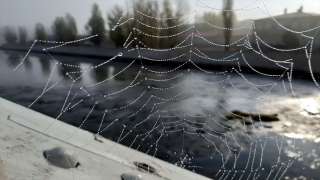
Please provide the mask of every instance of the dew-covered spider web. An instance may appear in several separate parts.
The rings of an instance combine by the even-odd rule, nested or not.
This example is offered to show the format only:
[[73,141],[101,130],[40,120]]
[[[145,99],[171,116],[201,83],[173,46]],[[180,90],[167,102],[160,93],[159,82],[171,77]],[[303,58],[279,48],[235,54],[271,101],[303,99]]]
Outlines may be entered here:
[[[318,143],[320,134],[315,134],[318,124],[319,101],[315,93],[310,96],[303,94],[310,89],[295,88],[295,77],[303,70],[307,73],[315,92],[319,87],[312,63],[313,42],[319,27],[310,28],[303,31],[296,31],[282,25],[278,19],[271,16],[262,1],[244,2],[242,8],[230,10],[223,10],[210,2],[190,1],[190,6],[199,6],[205,11],[213,10],[220,13],[227,11],[234,13],[243,11],[248,12],[258,11],[265,14],[274,23],[274,27],[296,35],[305,40],[296,48],[279,48],[267,43],[266,38],[259,34],[259,24],[252,21],[238,27],[226,28],[207,22],[199,16],[202,12],[192,11],[184,12],[178,17],[161,17],[141,12],[128,2],[116,26],[110,27],[110,31],[116,31],[129,23],[133,24],[122,47],[111,50],[114,56],[91,63],[75,63],[71,61],[61,61],[53,52],[67,45],[99,36],[97,35],[71,42],[59,42],[35,40],[26,56],[14,70],[19,73],[19,68],[32,51],[33,46],[40,44],[46,54],[54,63],[50,68],[50,74],[47,82],[41,85],[43,89],[28,107],[31,108],[40,103],[44,104],[52,91],[64,91],[63,96],[55,97],[57,102],[61,103],[60,110],[51,113],[58,119],[95,134],[94,140],[101,136],[146,154],[208,177],[221,180],[256,179],[283,179],[304,178],[308,176],[308,172],[319,170],[320,161],[317,157],[320,149],[315,146],[304,145],[305,141]],[[241,34],[231,39],[229,44],[208,37],[205,32],[201,32],[195,24],[208,26],[210,32],[220,32],[229,31],[233,34]],[[155,44],[173,40],[180,40],[173,47],[161,48],[147,45],[146,38],[151,39]],[[168,25],[164,26],[144,23],[144,19],[163,22],[179,19],[181,22],[173,26]],[[292,58],[281,54],[298,53],[297,58]],[[216,48],[224,49],[226,45],[230,48],[230,52],[220,51]],[[281,55],[272,57],[265,49]],[[154,33],[154,32],[173,32],[173,34]],[[61,84],[69,89],[59,89]],[[95,81],[91,81],[88,77],[94,77]],[[204,49],[203,44],[210,50]],[[44,130],[50,130],[50,126]]]

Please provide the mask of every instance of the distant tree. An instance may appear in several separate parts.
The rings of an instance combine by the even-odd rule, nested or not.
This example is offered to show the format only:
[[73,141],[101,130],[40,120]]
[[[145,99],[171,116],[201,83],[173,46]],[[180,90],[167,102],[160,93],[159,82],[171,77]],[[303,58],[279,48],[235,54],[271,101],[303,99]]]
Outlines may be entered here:
[[[168,38],[161,38],[160,41],[160,48],[172,48],[179,44],[181,40],[181,35],[178,33],[181,32],[181,28],[178,25],[182,23],[183,21],[182,17],[183,13],[183,11],[187,11],[188,7],[186,5],[183,9],[182,4],[186,2],[180,0],[176,2],[177,7],[175,8],[171,5],[169,0],[164,0],[163,3],[163,10],[159,17],[161,17],[160,24],[161,29],[160,34],[162,36],[172,36]],[[178,9],[175,12],[174,9]]]
[[38,23],[36,25],[35,35],[37,40],[46,40],[46,34],[45,27],[42,25],[44,24]]
[[19,43],[23,45],[25,45],[27,41],[27,31],[25,27],[19,27],[18,31],[19,29]]
[[129,19],[129,17],[128,13],[124,14],[123,15],[123,11],[119,6],[115,6],[112,12],[107,14],[108,24],[109,28],[111,28],[110,32],[109,30],[109,35],[110,39],[114,41],[117,47],[123,46],[130,32],[128,31],[131,31],[130,22],[127,22],[127,24],[124,24],[120,26],[117,25],[119,25],[118,21],[122,16],[122,22],[123,22]]
[[[195,18],[199,19],[198,23],[195,24],[195,26],[197,29],[197,30],[205,32],[206,31],[217,31],[221,29],[217,28],[213,28],[209,25],[219,26],[217,27],[223,27],[223,19],[222,15],[218,14],[217,14],[214,12],[204,12],[200,17],[199,15]],[[206,24],[209,23],[210,25]]]
[[288,31],[282,36],[282,40],[286,47],[287,48],[295,48],[299,47],[299,39],[298,35],[289,31]]
[[65,18],[66,30],[66,40],[64,41],[73,41],[77,39],[77,28],[75,19],[68,13],[67,13]]
[[[134,3],[133,8],[134,10],[133,17],[137,20],[133,22],[133,27],[137,29],[133,32],[136,38],[144,44],[139,44],[139,46],[144,45],[151,48],[154,48],[158,46],[158,38],[155,37],[160,34],[159,33],[160,29],[156,29],[159,25],[158,19],[154,19],[159,17],[159,13],[158,2],[156,1],[136,0]],[[136,45],[137,41],[135,41],[132,45]],[[154,18],[151,17],[156,17]]]
[[91,36],[99,34],[97,36],[90,39],[95,45],[100,45],[103,40],[105,39],[105,34],[106,32],[104,19],[102,17],[101,13],[97,4],[93,4],[92,11],[92,15],[88,22],[86,26],[87,31],[89,31],[90,35]]
[[[196,29],[203,32],[214,31],[218,31],[222,30],[218,27],[224,27],[224,21],[223,12],[221,13],[216,13],[212,11],[207,11],[202,14],[203,15],[198,15],[197,14],[196,19],[199,19],[195,24]],[[237,22],[236,14],[235,13],[231,11],[233,24],[236,24]],[[217,26],[217,28],[213,27],[211,26]]]
[[54,33],[56,37],[56,40],[59,41],[65,41],[66,39],[66,33],[65,35],[66,29],[66,24],[63,17],[57,17],[54,22],[52,28]]
[[[184,11],[188,11],[187,3],[182,0],[176,0],[175,8],[171,5],[169,0],[164,0],[161,5],[157,1],[141,0],[133,0],[133,12],[124,12],[123,9],[117,6],[107,15],[108,23],[109,27],[111,30],[109,34],[110,38],[115,42],[117,46],[123,46],[125,41],[133,43],[129,45],[134,46],[154,48],[172,48],[176,46],[180,42],[181,38],[181,26],[179,26],[184,20],[182,16]],[[130,20],[131,16],[135,20]],[[162,36],[164,38],[158,38],[158,36]],[[159,6],[162,6],[161,12]],[[129,37],[130,32],[133,34]],[[133,40],[134,37],[137,40]]]
[[61,17],[57,17],[53,24],[52,28],[55,35],[56,35],[57,41],[62,41],[66,42],[68,41],[72,41],[76,40],[77,36],[77,29],[75,20],[71,15],[67,13],[65,18]]
[[223,14],[224,28],[229,28],[224,30],[225,44],[226,45],[225,48],[226,51],[229,51],[229,46],[232,33],[232,32],[233,31],[228,29],[233,27],[233,14],[231,10],[232,10],[233,2],[233,0],[223,0]]
[[2,31],[2,35],[7,43],[10,44],[16,43],[18,38],[17,39],[17,35],[14,27],[8,26],[7,26],[3,28]]

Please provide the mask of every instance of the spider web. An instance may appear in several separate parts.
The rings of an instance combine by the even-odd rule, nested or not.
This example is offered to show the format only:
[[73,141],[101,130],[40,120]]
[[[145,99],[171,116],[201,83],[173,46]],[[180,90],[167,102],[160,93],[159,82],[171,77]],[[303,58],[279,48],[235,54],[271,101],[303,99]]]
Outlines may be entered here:
[[[27,107],[31,107],[41,99],[64,79],[70,79],[70,88],[62,100],[61,111],[57,113],[56,119],[60,119],[83,104],[88,108],[88,112],[80,124],[72,124],[79,128],[88,130],[96,135],[100,135],[129,147],[195,172],[217,179],[282,179],[293,164],[302,158],[306,152],[302,152],[294,143],[285,149],[287,126],[279,125],[278,129],[268,127],[274,124],[264,122],[260,119],[257,123],[250,117],[245,120],[229,120],[225,116],[235,109],[256,114],[271,113],[263,111],[266,106],[272,106],[269,111],[284,107],[276,94],[272,94],[275,87],[281,87],[286,95],[291,93],[301,105],[303,100],[298,97],[293,89],[292,77],[294,64],[293,59],[278,60],[270,58],[262,51],[262,46],[281,52],[304,51],[314,85],[319,86],[312,72],[311,58],[314,36],[304,35],[310,31],[318,30],[319,26],[306,31],[298,32],[287,28],[282,25],[268,13],[265,7],[261,6],[256,7],[257,1],[246,6],[232,11],[248,11],[259,10],[267,15],[280,27],[292,33],[297,34],[309,39],[308,43],[298,48],[290,49],[280,49],[266,43],[257,33],[254,21],[244,26],[235,28],[223,28],[207,22],[201,19],[194,18],[197,12],[188,12],[183,15],[185,21],[178,26],[162,28],[141,23],[138,17],[132,17],[125,21],[121,16],[116,27],[110,27],[112,31],[131,21],[136,21],[140,24],[151,29],[159,29],[184,28],[179,33],[168,36],[159,36],[150,34],[134,27],[124,45],[124,49],[112,57],[93,66],[59,62],[49,51],[66,45],[90,39],[98,35],[70,42],[60,42],[35,40],[25,57],[14,70],[18,70],[36,43],[49,44],[59,44],[52,46],[43,46],[43,49],[55,63],[48,80],[38,98]],[[193,24],[188,23],[192,21],[205,24],[214,29],[226,30],[234,32],[245,29],[249,33],[227,45],[217,43],[205,38]],[[99,82],[90,82],[83,86],[76,85],[89,74],[96,72],[100,73],[99,69],[110,68],[108,65],[124,57],[130,57],[122,68],[106,78],[98,76]],[[134,37],[138,34],[157,39],[169,38],[184,35],[182,40],[176,47],[165,49],[157,49],[146,46],[141,39]],[[204,42],[211,47],[241,47],[246,50],[240,50],[220,58],[213,58],[211,53],[206,52],[197,47],[196,42]],[[264,58],[265,62],[279,67],[283,70],[276,73],[265,72],[254,67],[258,64],[245,56],[247,51],[253,52]],[[124,72],[131,73],[131,78],[126,87],[114,88],[109,88],[107,84],[121,78]],[[151,65],[160,62],[165,64],[173,61],[179,63],[172,68],[159,68]],[[215,71],[205,67],[204,63],[215,63],[226,68]],[[195,4],[207,10],[224,11],[205,4],[197,0]],[[57,71],[61,71],[65,74],[56,82],[51,82],[51,77]],[[154,17],[138,12],[144,18],[165,20],[158,17]],[[286,114],[279,114],[280,119],[291,118]],[[243,72],[244,66],[256,77]],[[283,155],[289,151],[294,153],[290,158]],[[267,155],[272,152],[276,151],[277,157],[271,157]],[[164,56],[172,53],[176,56]],[[132,7],[127,10],[136,11]],[[50,130],[49,125],[44,131]],[[129,46],[136,43],[135,47]],[[124,11],[123,16],[128,12]],[[164,79],[163,74],[168,78]],[[64,141],[69,141],[70,137]],[[252,32],[253,36],[248,35]]]

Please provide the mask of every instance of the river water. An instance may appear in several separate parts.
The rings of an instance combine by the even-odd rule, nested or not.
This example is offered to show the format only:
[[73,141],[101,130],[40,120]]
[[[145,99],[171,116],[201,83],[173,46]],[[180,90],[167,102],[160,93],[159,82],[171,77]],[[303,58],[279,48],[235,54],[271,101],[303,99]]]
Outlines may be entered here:
[[[309,114],[320,112],[319,105],[319,89],[313,81],[293,79],[291,86],[288,79],[273,78],[258,74],[240,74],[235,72],[223,74],[216,72],[205,72],[195,68],[185,69],[179,69],[151,66],[143,66],[139,64],[121,63],[113,61],[107,64],[99,65],[107,60],[57,56],[51,57],[45,54],[31,54],[23,60],[24,53],[9,51],[0,51],[0,97],[4,98],[42,113],[65,122],[93,133],[100,131],[100,135],[107,138],[208,177],[216,179],[317,179],[320,168],[320,130],[319,115]],[[252,113],[277,114],[281,121],[275,122],[264,122],[260,121],[250,125],[241,124],[239,120],[228,121],[223,117],[235,109]],[[13,70],[23,59],[22,64],[14,72]]]

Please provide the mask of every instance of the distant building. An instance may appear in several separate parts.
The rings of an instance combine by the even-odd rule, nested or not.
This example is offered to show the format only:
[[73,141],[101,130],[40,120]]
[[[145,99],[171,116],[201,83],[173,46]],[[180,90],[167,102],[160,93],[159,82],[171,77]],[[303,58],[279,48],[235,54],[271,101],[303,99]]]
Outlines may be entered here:
[[[276,16],[259,19],[254,21],[255,25],[255,31],[260,38],[266,43],[273,46],[284,46],[283,35],[289,30],[284,29],[281,25],[291,30],[301,32],[299,31],[304,31],[309,30],[318,26],[320,26],[320,14],[311,13],[307,13],[303,12],[301,7],[297,12],[291,13],[287,13],[286,9],[284,10],[284,14]],[[307,44],[310,39],[303,36],[299,34],[295,34],[299,37],[299,45],[300,47]],[[304,35],[313,36],[318,29],[304,33]],[[314,41],[314,49],[320,47],[320,41]],[[251,38],[251,42],[255,44],[255,38]],[[294,34],[296,33],[291,33]]]
[[[194,39],[193,38],[193,43],[195,46],[206,47],[214,47],[224,49],[221,45],[225,45],[225,42],[224,31],[222,30],[218,31],[208,32],[200,32],[201,35],[200,35],[196,33]],[[237,47],[237,45],[243,44],[243,43],[248,35],[250,37],[252,34],[252,30],[247,28],[242,28],[244,29],[240,29],[232,30],[231,34],[230,43],[232,47]]]
[[[211,27],[207,26],[206,28],[199,29],[197,28],[194,32],[194,36],[192,42],[192,44],[198,48],[203,49],[220,50],[224,50],[225,41],[224,32],[225,31],[218,27]],[[237,45],[240,45],[244,43],[245,39],[252,36],[252,29],[250,29],[252,22],[252,20],[246,20],[242,21],[237,21],[234,25],[234,30],[231,30],[231,37],[230,39],[231,49],[245,49],[245,47],[239,46]],[[185,38],[191,35],[192,31],[189,31],[184,34],[184,38]],[[187,45],[191,43],[190,40],[186,40],[182,45]],[[187,29],[188,27],[184,28]]]
[[[205,31],[195,32],[193,37],[192,44],[198,48],[201,49],[220,50],[224,50],[225,40],[224,31],[222,30],[214,30],[216,31],[211,30],[212,31],[208,30]],[[251,26],[247,26],[249,27],[247,28],[243,28],[232,30],[230,39],[231,49],[245,49],[245,47],[241,46],[247,38],[252,36],[252,29],[249,28]],[[190,39],[185,41],[182,45],[187,45],[191,43]],[[185,38],[192,34],[191,33],[187,33],[183,36],[185,36]]]

